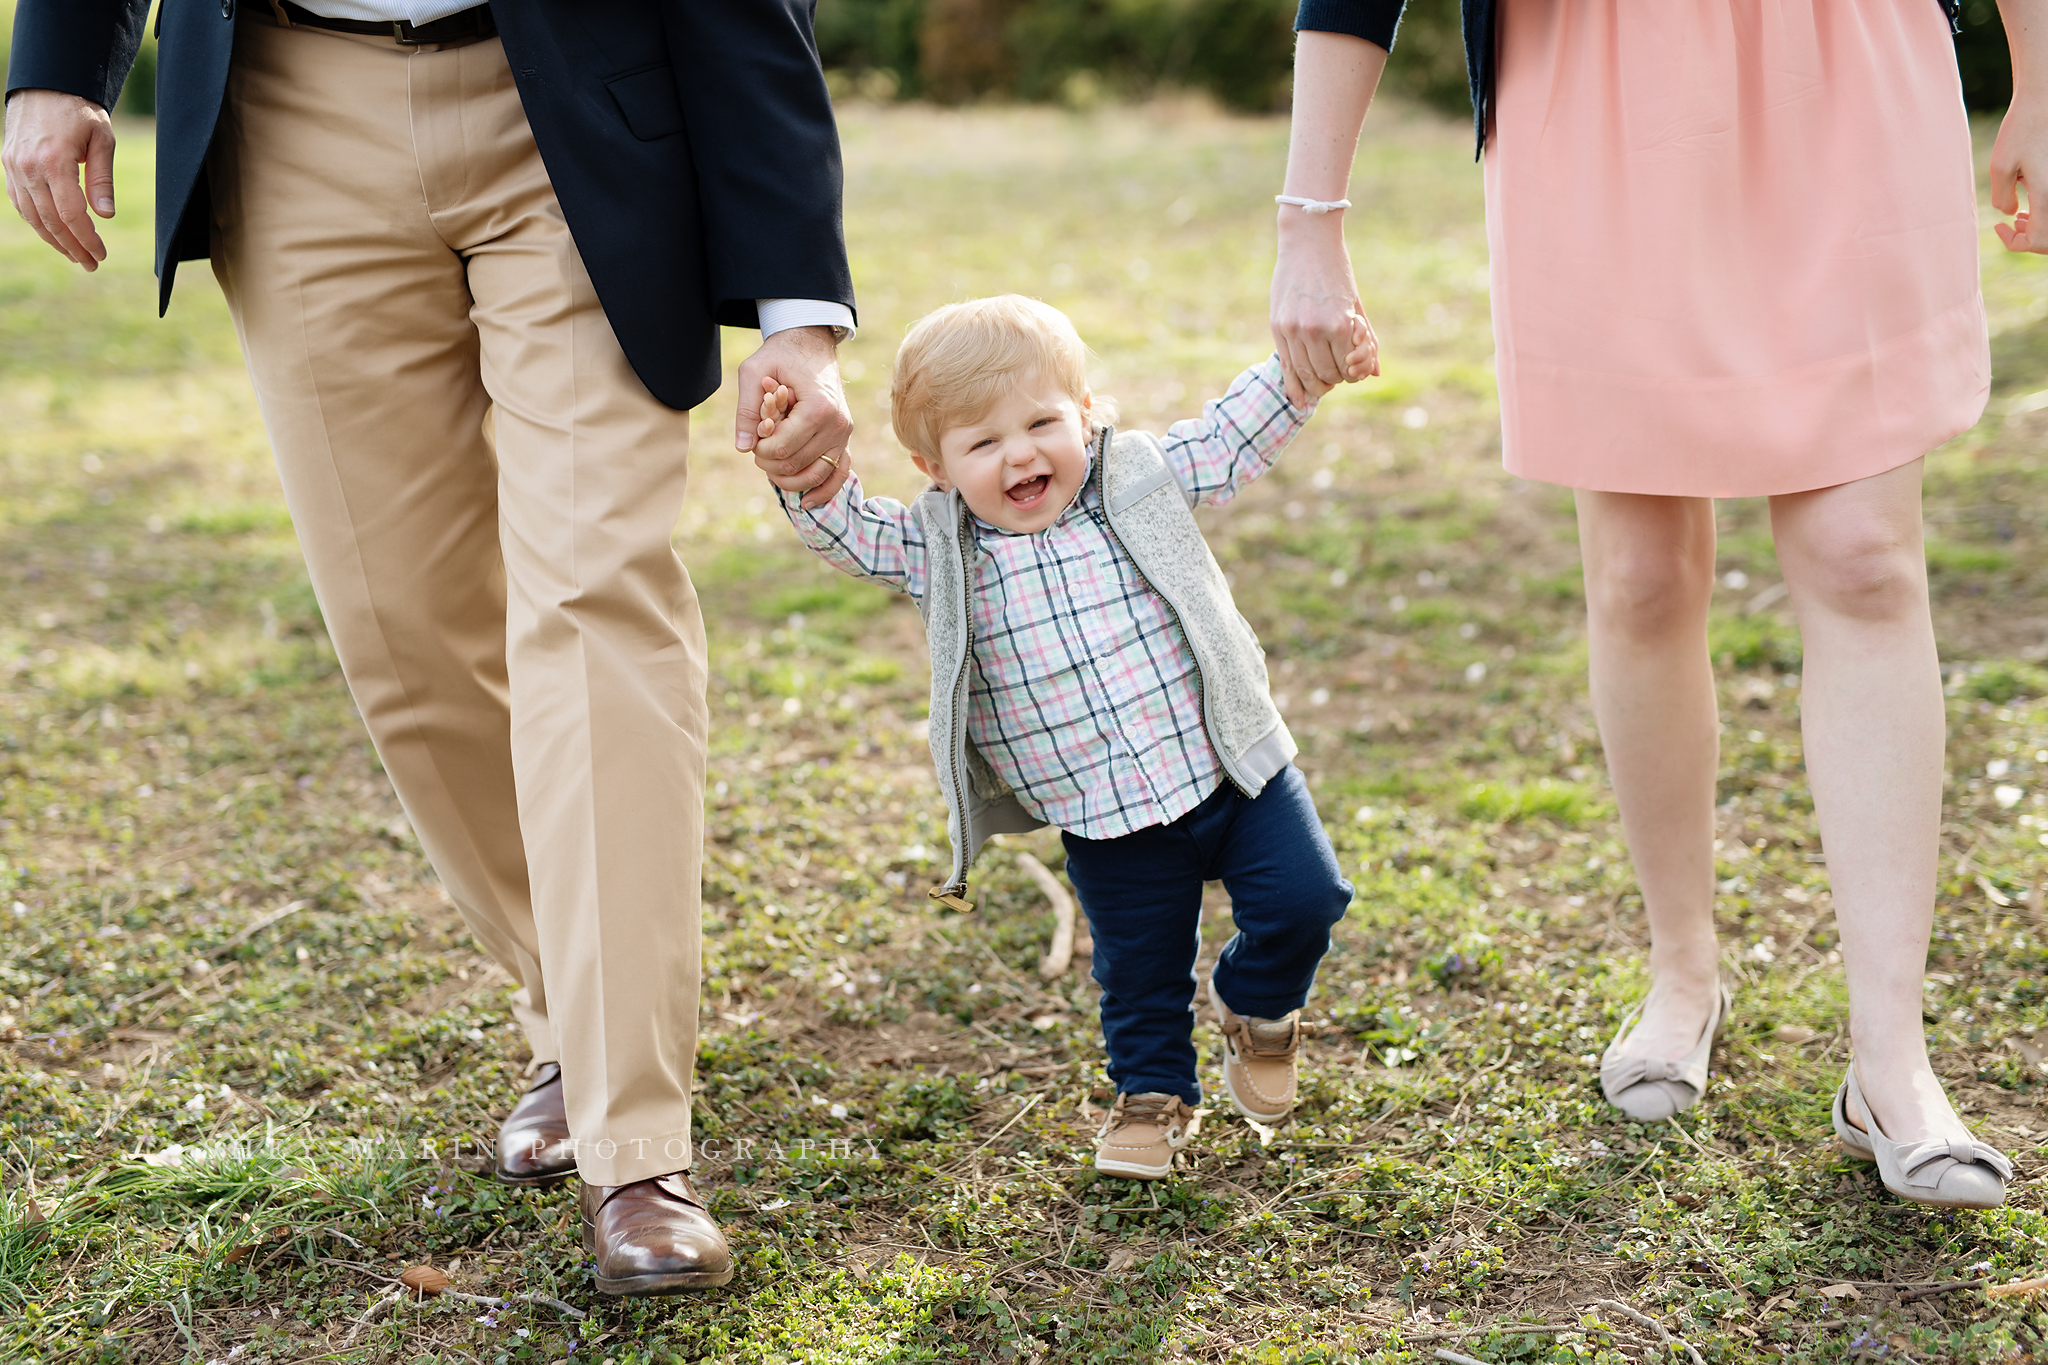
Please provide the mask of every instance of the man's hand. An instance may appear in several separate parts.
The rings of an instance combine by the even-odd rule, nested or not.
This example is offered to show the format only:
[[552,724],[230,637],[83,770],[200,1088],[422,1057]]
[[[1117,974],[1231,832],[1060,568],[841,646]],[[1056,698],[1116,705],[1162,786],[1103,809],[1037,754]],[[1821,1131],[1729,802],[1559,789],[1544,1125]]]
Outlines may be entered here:
[[1284,373],[1286,396],[1295,405],[1320,397],[1341,382],[1358,380],[1380,373],[1376,340],[1361,305],[1337,214],[1312,217],[1294,208],[1285,208],[1280,225],[1279,248],[1271,293],[1271,328]]
[[[836,364],[836,342],[830,327],[808,326],[777,332],[740,366],[735,442],[738,450],[755,453],[756,463],[778,488],[806,493],[803,506],[814,509],[827,501],[847,477],[847,444],[853,425]],[[770,444],[762,446],[758,434],[763,413],[763,397],[782,387],[790,392],[786,414],[777,421]]]
[[[0,155],[10,203],[46,243],[91,272],[108,252],[90,217],[93,211],[105,219],[115,216],[113,161],[115,138],[107,110],[81,97],[48,89],[21,89],[7,100],[5,139]],[[83,193],[78,175],[81,163],[85,169]]]

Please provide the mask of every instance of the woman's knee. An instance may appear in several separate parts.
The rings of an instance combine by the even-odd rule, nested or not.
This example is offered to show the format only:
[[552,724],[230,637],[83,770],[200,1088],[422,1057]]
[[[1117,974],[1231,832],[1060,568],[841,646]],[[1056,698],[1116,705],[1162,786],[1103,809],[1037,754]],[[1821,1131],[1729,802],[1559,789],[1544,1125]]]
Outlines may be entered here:
[[1610,549],[1596,557],[1588,556],[1585,570],[1588,613],[1600,627],[1635,638],[1658,638],[1678,633],[1696,634],[1702,627],[1714,587],[1712,558],[1692,554],[1682,545],[1641,543]]
[[1782,555],[1800,607],[1858,620],[1885,622],[1925,611],[1925,565],[1916,529],[1895,528],[1876,521],[1867,524],[1831,528],[1793,555]]

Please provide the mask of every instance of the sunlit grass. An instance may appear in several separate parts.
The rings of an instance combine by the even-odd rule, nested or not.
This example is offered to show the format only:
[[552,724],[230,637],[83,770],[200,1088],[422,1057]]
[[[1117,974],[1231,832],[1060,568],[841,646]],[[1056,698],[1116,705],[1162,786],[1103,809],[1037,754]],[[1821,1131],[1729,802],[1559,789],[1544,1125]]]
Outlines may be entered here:
[[[1269,654],[1275,689],[1357,900],[1321,973],[1301,1115],[1270,1139],[1214,1111],[1172,1182],[1140,1188],[1085,1167],[1103,1090],[1091,987],[1037,975],[1051,919],[1014,852],[1061,865],[1051,834],[1006,841],[979,865],[972,918],[928,909],[946,840],[921,728],[927,674],[914,610],[814,563],[730,443],[726,396],[697,413],[690,501],[676,534],[711,618],[714,712],[698,1129],[705,1187],[743,1263],[731,1290],[692,1299],[619,1304],[592,1292],[569,1191],[518,1193],[481,1177],[481,1155],[525,1062],[505,988],[439,892],[355,718],[307,585],[224,309],[203,265],[188,263],[168,322],[155,321],[148,265],[149,129],[124,126],[112,260],[87,278],[7,223],[0,232],[0,1161],[0,1355],[9,1360],[562,1360],[883,1360],[1422,1360],[1442,1344],[1484,1360],[1643,1359],[1606,1297],[1655,1313],[1713,1360],[1840,1359],[1874,1341],[1919,1360],[1997,1361],[2040,1348],[2041,1314],[1972,1289],[1903,1304],[1891,1284],[2039,1273],[2048,1237],[2031,1184],[2001,1214],[1944,1216],[1895,1204],[1824,1140],[1846,1019],[1826,872],[1798,762],[1798,644],[1757,505],[1725,504],[1713,648],[1724,709],[1717,908],[1737,1003],[1709,1101],[1678,1125],[1630,1126],[1599,1100],[1592,1062],[1644,985],[1641,914],[1585,700],[1580,588],[1569,496],[1499,470],[1479,189],[1465,128],[1385,105],[1360,157],[1349,231],[1388,374],[1333,396],[1275,473],[1204,523]],[[1181,103],[1094,112],[847,107],[848,224],[863,329],[843,355],[868,487],[907,497],[920,480],[887,432],[886,374],[902,329],[939,302],[1013,289],[1072,312],[1129,424],[1163,427],[1264,354],[1272,211],[1286,127]],[[2048,389],[2048,284],[2038,264],[1991,253],[1984,272],[1999,364],[1992,414],[1930,462],[1928,525],[1952,732],[1938,931],[1926,1006],[1937,1062],[1978,1130],[2039,1172],[2048,760],[2042,410],[2010,401]],[[429,1260],[477,1296],[545,1295],[591,1313],[435,1299],[359,1323],[384,1274]],[[1219,893],[1207,951],[1229,933]]]

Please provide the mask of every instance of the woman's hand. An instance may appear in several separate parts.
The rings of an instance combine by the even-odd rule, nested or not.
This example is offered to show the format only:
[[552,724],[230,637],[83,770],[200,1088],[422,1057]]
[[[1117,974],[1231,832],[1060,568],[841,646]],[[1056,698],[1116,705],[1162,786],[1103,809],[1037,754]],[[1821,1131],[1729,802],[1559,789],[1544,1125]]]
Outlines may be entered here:
[[[1996,211],[2013,217],[2013,223],[1994,223],[1994,230],[2009,251],[2048,254],[2048,219],[2035,231],[2030,217],[2036,195],[2048,195],[2048,103],[2039,92],[2017,91],[2000,127],[1990,162],[1991,200]],[[2026,184],[2026,207],[2021,207],[2018,186]]]
[[1297,404],[1322,396],[1338,384],[1379,374],[1377,340],[1361,306],[1338,214],[1310,215],[1295,207],[1282,206],[1279,227],[1279,244],[1271,296],[1271,328],[1285,377],[1287,398]]
[[[2013,96],[2000,127],[1990,162],[1991,200],[1996,211],[2014,217],[2012,224],[1994,224],[1994,230],[2009,251],[2048,254],[2048,220],[2036,232],[2031,220],[2037,194],[2048,197],[2048,91],[2042,90],[2039,75],[2048,61],[2048,0],[1997,0],[2010,54],[2014,79]],[[2022,212],[2018,191],[2020,182],[2027,185],[2027,205]]]
[[[1278,248],[1270,304],[1270,321],[1290,403],[1321,397],[1338,383],[1379,374],[1377,344],[1361,306],[1343,234],[1343,212],[1312,213],[1287,204],[1278,210]],[[1387,58],[1386,49],[1349,34],[1305,30],[1297,35],[1292,121],[1284,192],[1291,196],[1326,201],[1344,200],[1363,120]]]

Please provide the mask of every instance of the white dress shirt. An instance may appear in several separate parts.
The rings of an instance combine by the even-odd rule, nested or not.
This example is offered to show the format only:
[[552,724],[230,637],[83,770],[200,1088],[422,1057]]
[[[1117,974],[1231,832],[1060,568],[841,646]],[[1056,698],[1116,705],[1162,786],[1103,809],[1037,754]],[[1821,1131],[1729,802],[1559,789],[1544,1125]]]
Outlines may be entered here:
[[386,22],[407,21],[417,26],[438,20],[474,6],[477,0],[295,0],[302,8],[324,17],[382,23]]

